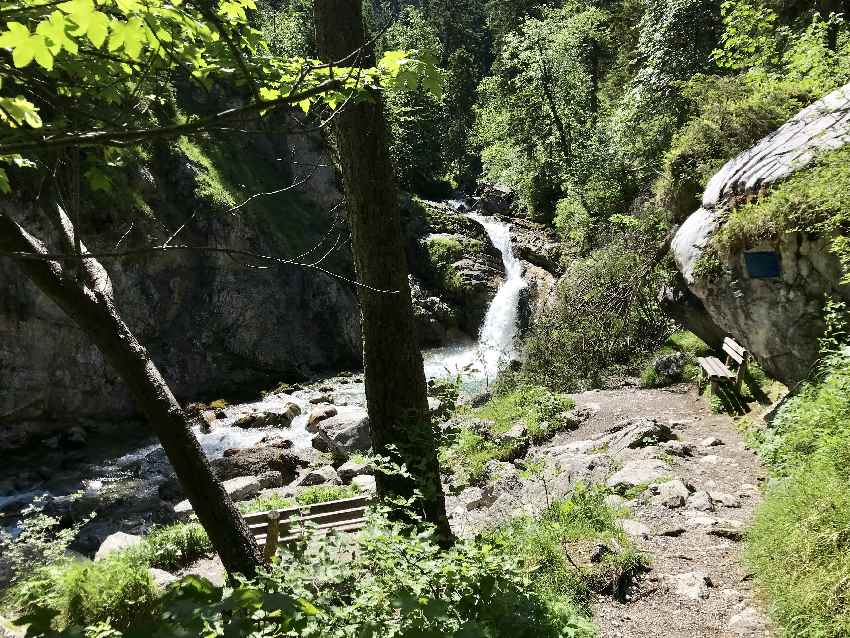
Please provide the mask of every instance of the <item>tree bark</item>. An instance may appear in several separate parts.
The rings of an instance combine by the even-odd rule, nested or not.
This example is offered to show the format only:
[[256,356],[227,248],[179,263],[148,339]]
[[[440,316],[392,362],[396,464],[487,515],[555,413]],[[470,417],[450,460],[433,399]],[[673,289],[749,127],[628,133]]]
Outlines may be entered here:
[[[451,541],[427,401],[427,389],[422,359],[416,340],[407,265],[401,227],[397,187],[388,149],[388,131],[380,96],[376,92],[370,101],[362,101],[346,107],[336,118],[333,128],[351,228],[356,270],[362,285],[359,289],[364,345],[365,382],[373,445],[378,453],[385,454],[395,445],[413,478],[381,474],[376,478],[381,494],[411,498],[417,488],[422,494],[424,518],[436,526],[445,544]],[[366,43],[360,0],[315,0],[315,15],[317,43],[320,57],[326,60],[340,60]],[[360,64],[373,65],[372,53],[363,52]]]
[[[82,272],[73,272],[57,261],[22,259],[17,264],[37,287],[56,303],[93,341],[113,368],[126,384],[139,408],[143,411],[160,441],[199,519],[228,572],[252,576],[262,563],[262,554],[250,531],[221,484],[214,475],[206,457],[191,429],[191,424],[148,354],[121,318],[113,302],[111,282],[105,269],[94,259],[84,258]],[[30,234],[9,216],[0,211],[0,248],[6,251],[41,254],[48,252],[44,244]],[[74,228],[64,211],[55,203],[52,210],[45,211],[54,221],[65,247],[75,245],[85,254],[85,248],[74,235]],[[80,263],[72,251],[66,251],[76,266]]]

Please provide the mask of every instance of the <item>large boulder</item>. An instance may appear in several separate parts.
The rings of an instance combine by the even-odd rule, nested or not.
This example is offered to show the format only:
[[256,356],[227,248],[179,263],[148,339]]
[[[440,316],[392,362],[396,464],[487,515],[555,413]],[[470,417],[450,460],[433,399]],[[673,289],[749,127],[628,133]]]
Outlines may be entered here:
[[335,456],[339,458],[347,458],[356,452],[367,452],[372,446],[368,412],[364,408],[357,406],[339,406],[337,415],[319,422],[313,444],[316,449],[327,449]]
[[[819,354],[819,340],[824,330],[823,307],[826,296],[850,301],[850,284],[842,283],[842,269],[838,257],[830,251],[831,238],[790,232],[742,251],[721,256],[721,267],[709,276],[695,269],[718,230],[725,222],[731,208],[760,196],[767,187],[808,166],[821,153],[841,147],[850,142],[850,84],[805,109],[775,132],[732,160],[713,177],[705,192],[701,208],[688,217],[673,239],[671,247],[676,264],[687,286],[708,314],[712,323],[746,347],[771,376],[792,385],[807,377]],[[774,277],[751,276],[745,259],[748,251],[771,252],[778,256],[781,271]]]
[[271,411],[255,412],[242,416],[235,421],[234,426],[247,429],[273,427],[286,428],[290,426],[295,418],[301,414],[302,410],[296,403],[290,402],[285,405],[281,411]]
[[628,449],[635,449],[659,444],[674,439],[675,436],[669,426],[659,423],[655,419],[644,418],[627,421],[616,426],[619,431],[615,432],[608,442],[608,452],[612,455],[617,455]]
[[259,476],[270,471],[279,472],[282,477],[282,481],[287,483],[294,479],[297,473],[297,468],[304,465],[304,462],[284,449],[279,447],[271,446],[226,450],[222,458],[213,460],[211,464],[214,472],[220,480],[228,480],[234,478],[246,476]]

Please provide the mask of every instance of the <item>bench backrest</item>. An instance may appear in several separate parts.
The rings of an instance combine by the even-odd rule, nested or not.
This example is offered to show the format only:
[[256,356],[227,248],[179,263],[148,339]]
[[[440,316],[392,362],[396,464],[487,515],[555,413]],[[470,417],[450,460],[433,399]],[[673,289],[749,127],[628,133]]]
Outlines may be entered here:
[[365,522],[366,511],[372,500],[368,495],[353,498],[251,514],[244,517],[252,534],[261,546],[265,546],[265,556],[272,556],[278,544],[286,544],[301,538],[307,529],[307,523],[314,524],[320,530],[329,531],[334,528],[343,531],[353,531],[360,528]]
[[730,337],[725,337],[722,348],[724,352],[728,357],[730,359],[734,361],[740,366],[744,365],[748,361],[749,357],[748,351]]

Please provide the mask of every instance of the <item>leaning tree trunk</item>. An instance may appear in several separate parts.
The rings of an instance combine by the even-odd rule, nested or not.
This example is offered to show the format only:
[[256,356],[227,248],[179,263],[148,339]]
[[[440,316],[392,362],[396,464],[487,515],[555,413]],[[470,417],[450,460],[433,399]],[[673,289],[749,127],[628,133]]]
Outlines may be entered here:
[[[423,494],[425,519],[436,525],[445,542],[450,542],[451,536],[446,515],[434,437],[431,427],[422,357],[416,340],[407,265],[401,227],[398,193],[388,149],[388,132],[380,96],[376,93],[371,101],[363,101],[344,108],[335,119],[334,132],[351,228],[356,269],[360,281],[359,296],[362,318],[366,391],[373,445],[378,453],[386,454],[392,445],[396,447],[413,478],[382,474],[377,477],[379,492],[410,498],[418,488]],[[366,44],[360,0],[315,0],[316,37],[320,56],[331,61],[342,59]],[[368,67],[373,63],[371,54],[364,51],[359,59]]]
[[89,336],[127,386],[139,408],[143,411],[160,441],[199,519],[228,572],[253,575],[262,562],[262,555],[254,538],[223,487],[214,475],[206,457],[191,429],[191,424],[148,354],[121,318],[113,302],[111,284],[107,273],[97,260],[76,256],[75,245],[84,256],[85,248],[76,238],[76,230],[60,207],[56,204],[53,211],[45,211],[57,227],[72,269],[55,260],[45,259],[46,247],[11,218],[0,212],[0,250],[20,253],[18,262],[23,272]]

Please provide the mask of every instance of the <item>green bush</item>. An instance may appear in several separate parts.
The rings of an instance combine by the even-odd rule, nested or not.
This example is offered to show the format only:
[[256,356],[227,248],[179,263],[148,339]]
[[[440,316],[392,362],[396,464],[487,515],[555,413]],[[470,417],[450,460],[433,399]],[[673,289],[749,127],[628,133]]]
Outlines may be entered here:
[[286,509],[295,505],[295,501],[293,498],[280,496],[281,495],[274,495],[258,496],[251,500],[238,503],[239,510],[244,514],[269,511],[279,509]]
[[650,233],[635,231],[625,233],[605,247],[594,251],[584,258],[573,262],[560,282],[555,302],[534,321],[525,342],[525,362],[522,370],[527,381],[562,391],[575,391],[590,386],[601,384],[603,379],[632,366],[643,364],[647,355],[660,347],[672,330],[672,324],[657,304],[657,291],[668,278],[667,264],[646,253],[645,246],[657,240]]
[[[620,514],[604,503],[605,491],[599,487],[589,488],[580,483],[568,499],[553,504],[538,518],[525,517],[517,519],[493,535],[497,542],[511,548],[535,583],[535,588],[545,599],[555,603],[571,605],[578,609],[584,609],[593,593],[606,593],[621,596],[634,575],[646,567],[646,561],[616,522]],[[617,546],[620,550],[606,553],[599,563],[588,561],[588,549],[598,545]]]
[[847,604],[846,585],[850,578],[850,428],[850,353],[845,346],[826,357],[820,377],[808,384],[786,404],[769,427],[749,430],[748,437],[778,478],[777,484],[768,491],[757,512],[754,526],[748,535],[746,557],[756,576],[756,582],[768,598],[770,613],[783,629],[785,636],[798,638],[840,638],[850,633],[850,608]]
[[[485,431],[471,429],[469,425],[462,425],[455,433],[443,433],[444,446],[440,449],[441,462],[443,466],[475,483],[484,479],[484,467],[490,460],[509,461],[518,458],[531,442],[541,442],[570,426],[570,422],[561,416],[575,407],[575,402],[565,395],[556,393],[539,386],[521,385],[493,397],[485,406],[474,411],[471,416],[479,420],[491,421],[492,425]],[[528,439],[506,441],[499,438],[521,420],[527,425]]]
[[[664,387],[680,381],[693,381],[697,380],[699,373],[697,358],[710,355],[712,351],[710,347],[695,335],[687,331],[679,331],[670,336],[662,348],[651,355],[641,372],[641,387],[648,388],[655,388]],[[657,372],[655,361],[661,356],[673,354],[678,352],[685,355],[684,365],[681,374],[673,377]]]
[[[115,614],[110,622],[99,627],[100,635],[115,636],[108,629],[132,627],[127,635],[246,636],[298,636],[302,638],[347,638],[353,635],[372,636],[510,636],[520,638],[591,638],[596,634],[586,615],[571,602],[580,597],[569,590],[540,592],[529,564],[513,556],[513,548],[498,541],[460,541],[448,550],[439,547],[430,531],[407,527],[374,515],[368,527],[356,535],[334,535],[309,541],[283,554],[268,572],[251,581],[241,581],[232,588],[218,588],[202,578],[190,576],[171,586],[158,601],[128,587],[116,591],[112,580],[96,581],[102,589],[89,599],[93,605],[104,598],[117,599],[115,591],[126,593],[118,607],[100,605],[98,612],[75,615],[55,626],[67,628],[65,635],[81,635],[74,632],[103,618],[107,610]],[[51,635],[47,628],[55,601],[43,599],[44,609],[33,609],[31,635],[35,637]],[[86,573],[85,589],[93,584],[91,571]]]
[[112,627],[122,631],[138,620],[148,618],[157,605],[158,595],[157,588],[149,573],[147,562],[139,552],[118,552],[96,562],[85,560],[64,560],[38,570],[29,578],[13,588],[7,599],[9,606],[24,616],[32,614],[42,618],[41,610],[50,609],[55,615],[54,626],[61,629],[70,626],[84,627],[108,620]]
[[150,566],[168,571],[173,571],[190,564],[214,551],[212,545],[203,527],[197,523],[178,523],[155,529],[146,536],[141,547],[142,556]]

